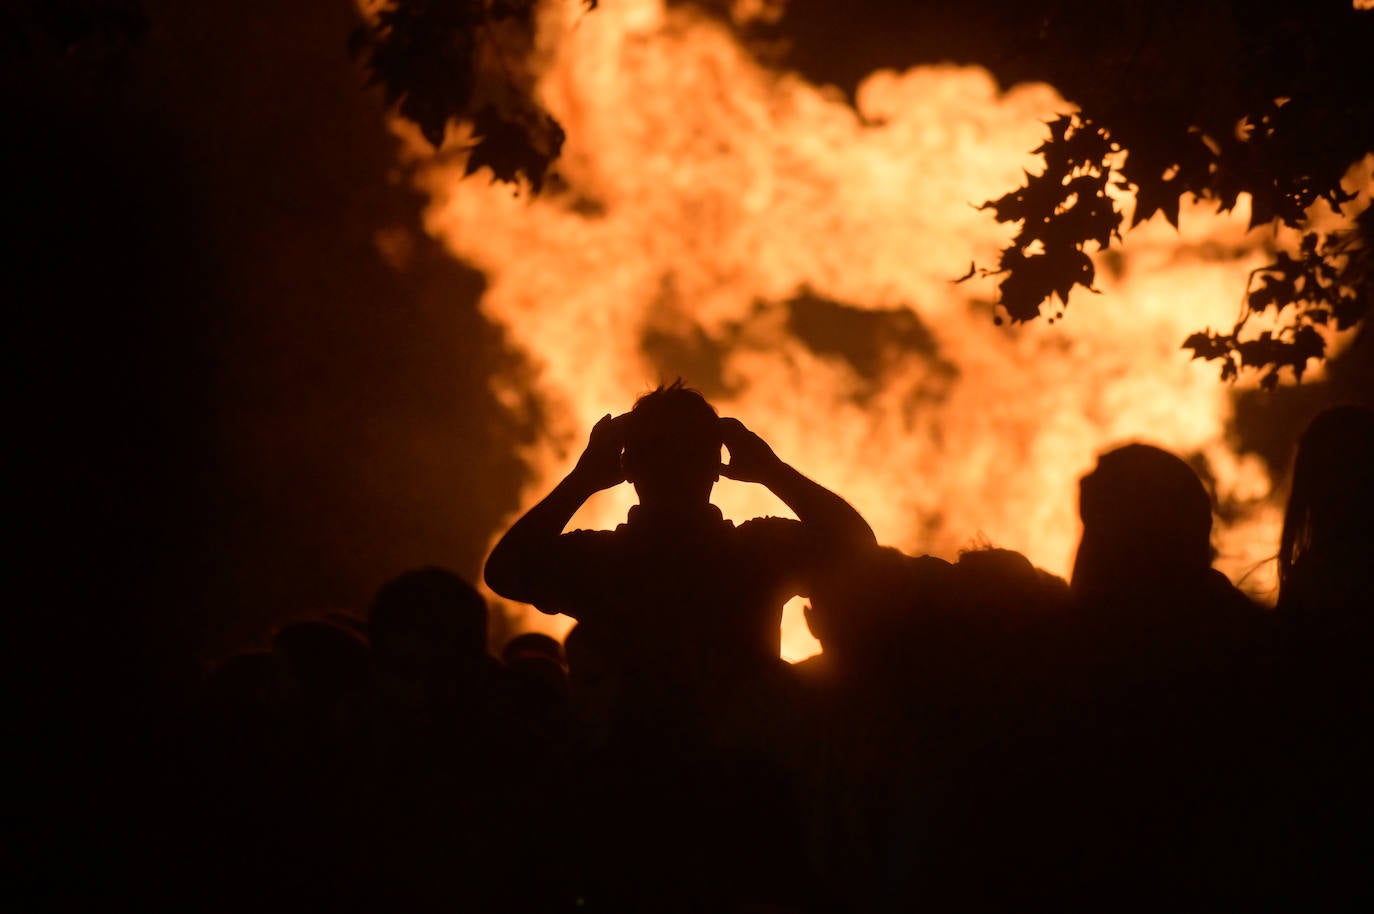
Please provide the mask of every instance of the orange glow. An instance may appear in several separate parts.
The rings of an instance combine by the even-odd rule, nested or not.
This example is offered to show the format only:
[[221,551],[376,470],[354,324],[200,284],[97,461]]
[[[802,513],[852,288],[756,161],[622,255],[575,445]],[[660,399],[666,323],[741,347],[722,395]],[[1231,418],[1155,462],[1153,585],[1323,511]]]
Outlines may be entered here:
[[[992,262],[1007,230],[970,206],[1016,186],[1049,118],[1072,107],[1045,84],[1002,90],[979,68],[942,66],[872,73],[860,87],[855,110],[832,91],[756,64],[721,24],[653,0],[617,0],[584,17],[572,2],[546,13],[540,92],[569,135],[559,172],[569,190],[533,199],[462,175],[461,162],[415,157],[418,179],[431,197],[426,228],[490,280],[480,308],[538,368],[535,393],[552,419],[539,440],[518,455],[532,470],[521,508],[533,503],[570,467],[596,418],[622,410],[666,376],[640,345],[646,333],[713,346],[726,394],[711,398],[722,414],[738,416],[767,439],[782,457],[857,505],[885,543],[951,558],[980,535],[1067,576],[1078,536],[1076,482],[1103,449],[1134,438],[1207,458],[1221,497],[1247,506],[1240,519],[1216,532],[1223,570],[1236,579],[1276,551],[1281,510],[1268,500],[1272,483],[1258,459],[1238,456],[1226,436],[1232,397],[1213,365],[1191,361],[1179,345],[1191,331],[1234,323],[1248,272],[1266,260],[1261,232],[1246,234],[1246,206],[1226,218],[1186,207],[1179,233],[1158,218],[1130,233],[1114,269],[1099,257],[1099,297],[1082,296],[1061,321],[1008,328],[992,323],[990,283],[951,284],[971,261]],[[839,356],[811,349],[789,329],[784,303],[806,292],[856,309],[909,309],[934,338],[935,354],[879,345],[881,372],[867,378]],[[722,480],[715,500],[732,519],[786,511],[762,489]],[[623,520],[634,493],[623,486],[585,505],[573,526],[610,527]],[[818,650],[794,604],[784,620],[783,655],[795,660]],[[513,606],[527,625],[562,634],[566,622]],[[1268,567],[1246,579],[1246,588],[1266,595],[1274,576]],[[515,409],[527,392],[511,388],[496,393]]]

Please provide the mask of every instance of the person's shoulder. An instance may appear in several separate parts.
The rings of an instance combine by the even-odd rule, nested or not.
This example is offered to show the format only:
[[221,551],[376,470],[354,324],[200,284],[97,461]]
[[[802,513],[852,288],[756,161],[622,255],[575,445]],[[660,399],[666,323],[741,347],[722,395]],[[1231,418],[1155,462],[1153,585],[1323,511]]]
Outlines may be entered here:
[[624,526],[623,524],[613,530],[603,530],[577,529],[560,534],[558,541],[561,547],[586,547],[591,548],[612,543],[621,538]]
[[570,541],[577,540],[592,542],[612,538],[626,527],[622,524],[613,530],[595,529],[577,529],[561,533],[559,538]]
[[617,550],[617,544],[621,542],[622,536],[618,530],[595,530],[579,529],[563,533],[558,536],[553,547],[552,553],[563,567],[579,564],[599,556],[607,556]]
[[744,521],[735,528],[738,533],[747,537],[790,536],[803,530],[804,526],[799,520],[773,516],[763,516]]

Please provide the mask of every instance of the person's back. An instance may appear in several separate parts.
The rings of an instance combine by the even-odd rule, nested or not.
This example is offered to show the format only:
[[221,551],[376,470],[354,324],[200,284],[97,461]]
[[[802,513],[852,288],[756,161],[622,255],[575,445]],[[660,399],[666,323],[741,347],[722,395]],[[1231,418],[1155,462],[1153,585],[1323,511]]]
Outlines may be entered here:
[[804,677],[805,699],[794,713],[799,731],[792,760],[805,827],[806,853],[826,901],[845,910],[905,910],[931,889],[925,865],[931,849],[945,839],[928,832],[930,810],[946,779],[955,742],[945,716],[929,712],[951,696],[942,689],[940,672],[927,663],[939,650],[928,637],[947,615],[949,563],[931,556],[910,557],[889,546],[864,550],[823,567],[812,593],[805,620],[824,652],[798,665]]
[[658,681],[668,688],[704,688],[715,682],[757,674],[778,663],[782,604],[805,585],[793,559],[800,544],[792,526],[756,520],[736,527],[709,507],[689,526],[679,521],[664,525],[633,513],[629,522],[606,536],[574,534],[569,546],[597,556],[582,559],[584,569],[600,564],[608,577],[580,609],[589,635],[595,634],[623,674],[638,682]]

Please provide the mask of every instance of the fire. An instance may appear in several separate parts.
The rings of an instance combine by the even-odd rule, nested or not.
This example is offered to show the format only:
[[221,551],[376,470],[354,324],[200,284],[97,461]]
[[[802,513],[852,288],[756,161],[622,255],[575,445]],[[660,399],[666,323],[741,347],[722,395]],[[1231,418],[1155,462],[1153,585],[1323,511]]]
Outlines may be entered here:
[[[1043,568],[1067,575],[1077,540],[1076,484],[1100,451],[1133,438],[1206,459],[1221,497],[1249,508],[1217,534],[1222,566],[1235,580],[1276,550],[1280,514],[1262,463],[1237,454],[1227,434],[1232,395],[1211,365],[1191,362],[1179,344],[1191,330],[1234,322],[1247,273],[1267,259],[1260,239],[1245,230],[1248,212],[1219,216],[1187,210],[1179,234],[1159,219],[1130,233],[1123,251],[1099,258],[1099,297],[1075,303],[1061,321],[1010,328],[993,325],[989,284],[951,284],[972,260],[991,262],[1006,230],[970,206],[1017,185],[1049,118],[1072,107],[1048,85],[1021,85],[1002,92],[981,68],[943,66],[871,73],[852,106],[832,91],[759,65],[720,23],[658,0],[618,0],[583,18],[574,3],[546,14],[540,91],[570,137],[559,171],[567,190],[530,199],[462,176],[461,162],[418,163],[418,179],[431,196],[426,228],[490,280],[480,307],[538,368],[534,392],[550,419],[542,437],[519,455],[531,471],[521,507],[530,505],[570,468],[593,422],[678,373],[767,439],[783,458],[856,504],[885,543],[951,558],[977,538],[1022,551]],[[787,512],[767,491],[722,480],[715,499],[731,519]],[[608,528],[623,520],[634,493],[623,487],[592,499],[572,525]],[[819,649],[791,604],[783,631],[783,656],[795,660]],[[561,632],[561,622],[529,612],[521,624]],[[531,391],[498,389],[515,409]],[[1273,576],[1255,575],[1245,583],[1263,593]]]

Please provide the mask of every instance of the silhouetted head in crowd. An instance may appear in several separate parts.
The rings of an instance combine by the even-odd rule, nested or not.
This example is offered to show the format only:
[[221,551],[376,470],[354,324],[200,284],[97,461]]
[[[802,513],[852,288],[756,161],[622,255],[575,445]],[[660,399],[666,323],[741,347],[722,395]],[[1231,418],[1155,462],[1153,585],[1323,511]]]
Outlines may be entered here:
[[373,598],[368,617],[368,633],[380,686],[394,697],[427,704],[457,698],[456,690],[484,673],[488,660],[486,649],[488,608],[484,600],[473,587],[457,575],[440,568],[431,567],[408,572],[386,583]]
[[639,399],[626,417],[622,463],[627,480],[633,484],[642,504],[657,508],[690,507],[708,502],[712,488],[719,477],[722,440],[718,414],[699,392],[686,387],[679,380],[666,387],[660,387]]
[[1071,584],[1075,596],[1089,599],[1167,587],[1200,578],[1209,571],[1214,553],[1211,544],[1212,508],[1210,496],[1195,472],[1181,459],[1157,447],[1132,443],[1099,456],[1097,467],[1080,481],[1080,512],[1084,530],[1075,561]]
[[603,745],[609,734],[614,708],[617,703],[619,686],[613,665],[608,663],[595,638],[582,623],[577,623],[565,638],[564,647],[568,664],[569,702],[578,735],[590,745]]
[[912,638],[918,638],[921,619],[946,612],[950,601],[950,564],[932,556],[910,557],[891,547],[875,547],[830,565],[818,575],[811,592],[811,605],[804,614],[812,634],[820,641],[829,663],[839,669],[860,669],[905,651]]
[[1279,557],[1280,609],[1287,611],[1317,611],[1367,606],[1374,599],[1371,567],[1374,563],[1374,411],[1361,406],[1345,405],[1326,410],[1315,418],[1300,439],[1294,461],[1290,495],[1282,532]]
[[957,604],[961,611],[984,618],[1003,618],[1014,621],[1052,614],[1067,609],[1070,598],[1069,585],[1061,578],[1034,566],[1026,556],[1013,550],[998,548],[983,548],[963,551],[954,567],[953,580]]
[[367,645],[357,635],[326,622],[306,621],[287,625],[278,631],[272,640],[271,653],[287,700],[304,707],[325,711],[347,695],[360,693],[366,686],[370,676],[370,665]]
[[567,684],[567,666],[562,645],[554,638],[546,634],[535,632],[526,632],[511,639],[503,649],[501,659],[507,668],[517,673],[547,684],[561,691]]
[[502,659],[507,666],[517,665],[530,660],[550,662],[561,668],[566,666],[562,645],[552,636],[537,632],[526,632],[510,639],[503,648]]

